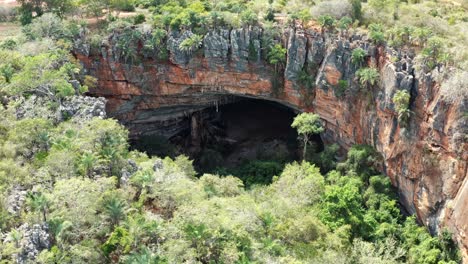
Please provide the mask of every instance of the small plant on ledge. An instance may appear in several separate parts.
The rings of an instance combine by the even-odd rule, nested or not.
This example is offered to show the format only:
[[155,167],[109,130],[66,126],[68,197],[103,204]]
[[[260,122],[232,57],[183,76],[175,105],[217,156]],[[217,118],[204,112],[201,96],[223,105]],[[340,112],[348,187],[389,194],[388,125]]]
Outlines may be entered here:
[[411,112],[409,109],[410,97],[411,97],[409,93],[405,90],[398,90],[393,97],[393,101],[395,105],[395,109],[398,114],[398,119],[402,124],[406,125],[410,116]]

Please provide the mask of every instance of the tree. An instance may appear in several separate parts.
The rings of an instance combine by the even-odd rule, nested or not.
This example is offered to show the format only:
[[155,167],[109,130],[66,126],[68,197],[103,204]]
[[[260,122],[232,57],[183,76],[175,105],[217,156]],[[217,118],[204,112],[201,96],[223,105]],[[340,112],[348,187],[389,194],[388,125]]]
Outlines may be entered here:
[[126,201],[121,198],[114,192],[109,192],[103,199],[102,204],[103,212],[105,215],[106,219],[108,219],[111,225],[112,230],[116,225],[119,225],[120,221],[124,219],[126,216],[127,206]]
[[258,15],[255,13],[250,9],[247,9],[240,14],[241,21],[243,25],[254,25],[258,20]]
[[352,10],[352,18],[355,20],[361,20],[362,18],[362,9],[361,0],[351,0]]
[[410,95],[406,90],[398,90],[393,97],[393,101],[395,105],[395,110],[397,111],[398,117],[399,120],[404,123],[408,120],[410,114],[409,105],[411,96]]
[[0,77],[1,75],[4,79],[6,83],[10,83],[12,77],[14,73],[14,69],[11,64],[2,64],[4,65],[0,65]]
[[91,177],[92,168],[98,160],[98,157],[91,152],[87,152],[83,154],[79,160],[79,164],[78,165],[80,170],[83,175],[84,176]]
[[343,32],[347,35],[348,30],[350,26],[352,23],[352,19],[350,17],[346,16],[342,18],[337,22],[337,26],[340,30],[342,35],[343,35]]
[[381,24],[377,24],[373,23],[375,24],[370,24],[368,28],[369,30],[369,38],[376,44],[381,44],[384,42],[385,38],[385,36],[383,32],[383,27]]
[[310,135],[322,133],[324,130],[319,120],[320,118],[317,114],[309,113],[302,113],[295,117],[293,122],[291,126],[296,129],[298,133],[302,138],[304,146],[303,151],[303,159],[305,159],[307,147]]
[[366,87],[373,86],[375,85],[380,77],[378,70],[375,68],[360,68],[356,73],[356,75],[361,85],[365,85]]
[[34,12],[37,16],[41,16],[44,12],[49,11],[54,13],[62,18],[68,13],[75,9],[75,1],[73,0],[17,0],[21,6],[20,8],[21,18],[22,25],[29,24],[32,20]]
[[32,210],[36,212],[40,212],[42,214],[42,218],[43,222],[47,222],[47,211],[50,205],[49,201],[46,196],[42,193],[35,193],[29,192],[27,195],[27,203],[28,205],[31,209]]
[[366,54],[365,50],[364,50],[361,48],[357,48],[352,51],[351,60],[351,62],[356,65],[361,66],[364,61]]
[[189,37],[183,40],[179,45],[179,49],[190,54],[191,53],[198,49],[202,44],[203,42],[203,36],[195,34],[194,34]]
[[323,15],[318,18],[318,21],[320,25],[322,28],[322,32],[323,34],[323,29],[325,29],[328,31],[332,31],[335,25],[335,19],[329,15]]
[[282,65],[281,66],[286,62],[286,54],[287,50],[280,44],[275,44],[275,45],[271,47],[270,51],[268,52],[267,56],[269,63],[275,65],[275,71],[278,71],[278,65]]

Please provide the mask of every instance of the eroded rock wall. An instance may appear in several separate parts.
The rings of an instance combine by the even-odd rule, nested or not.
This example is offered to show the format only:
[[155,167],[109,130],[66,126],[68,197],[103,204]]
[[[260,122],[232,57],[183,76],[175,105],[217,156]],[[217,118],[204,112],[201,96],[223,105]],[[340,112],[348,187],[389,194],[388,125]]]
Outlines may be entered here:
[[[382,171],[391,178],[394,185],[398,188],[401,201],[410,213],[416,213],[419,219],[434,232],[446,227],[452,231],[465,254],[468,247],[468,194],[467,171],[468,149],[467,138],[468,122],[466,117],[468,98],[460,98],[457,102],[449,104],[444,101],[436,81],[437,70],[432,73],[417,74],[412,63],[414,55],[408,51],[398,51],[371,44],[364,36],[354,35],[344,37],[316,31],[312,29],[290,28],[285,31],[281,41],[287,49],[287,62],[283,70],[279,71],[267,63],[262,47],[262,29],[257,27],[236,29],[221,29],[210,32],[205,36],[202,47],[191,53],[180,51],[178,44],[192,33],[171,34],[167,41],[167,48],[170,53],[169,60],[161,60],[144,55],[137,65],[124,64],[116,55],[118,51],[115,44],[119,34],[115,32],[101,48],[100,54],[90,56],[77,51],[76,55],[83,63],[90,73],[98,78],[98,87],[89,91],[92,95],[105,97],[108,101],[106,110],[110,116],[118,119],[128,127],[132,135],[157,132],[170,136],[182,129],[178,121],[201,109],[231,100],[233,95],[251,97],[277,101],[300,111],[312,111],[320,115],[326,128],[322,138],[326,141],[339,143],[345,149],[354,144],[368,144],[374,146],[383,157]],[[366,64],[379,68],[381,77],[378,85],[371,87],[360,85],[355,76],[359,66],[351,63],[351,51],[359,46],[367,52]],[[407,90],[411,95],[411,116],[406,126],[399,122],[392,99],[397,90]],[[304,82],[304,71],[308,77],[308,84]]]

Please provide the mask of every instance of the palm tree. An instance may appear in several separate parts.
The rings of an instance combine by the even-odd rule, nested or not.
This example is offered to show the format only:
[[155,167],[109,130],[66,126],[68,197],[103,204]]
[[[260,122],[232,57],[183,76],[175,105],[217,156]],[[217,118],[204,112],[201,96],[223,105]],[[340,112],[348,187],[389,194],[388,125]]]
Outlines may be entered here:
[[98,160],[97,156],[90,152],[87,152],[82,155],[79,161],[79,167],[81,170],[83,174],[83,176],[85,175],[88,177],[90,177],[91,172],[94,165]]
[[59,218],[53,218],[48,222],[49,230],[52,235],[55,242],[59,248],[63,249],[63,247],[64,243],[69,236],[70,234],[70,230],[71,230],[73,226],[72,222],[68,221],[65,221]]
[[44,194],[40,193],[35,193],[29,192],[27,195],[27,203],[31,210],[36,212],[40,212],[42,213],[43,221],[46,222],[47,220],[46,216],[48,207],[49,207],[49,202],[47,198]]
[[16,229],[12,229],[8,234],[7,239],[10,241],[14,242],[16,248],[18,248],[20,247],[19,242],[20,242],[22,238],[22,234]]
[[104,199],[103,204],[103,210],[106,216],[106,217],[110,222],[112,228],[120,223],[120,221],[124,219],[126,216],[127,206],[126,202],[115,195],[112,195]]
[[203,40],[203,36],[195,34],[193,34],[188,38],[184,39],[179,45],[179,49],[186,52],[190,54],[199,48],[202,44]]
[[380,76],[378,70],[375,68],[360,68],[356,73],[356,74],[361,85],[365,85],[366,87],[373,86],[376,84]]
[[364,61],[366,55],[366,51],[361,48],[357,48],[352,51],[351,60],[352,63],[361,66]]

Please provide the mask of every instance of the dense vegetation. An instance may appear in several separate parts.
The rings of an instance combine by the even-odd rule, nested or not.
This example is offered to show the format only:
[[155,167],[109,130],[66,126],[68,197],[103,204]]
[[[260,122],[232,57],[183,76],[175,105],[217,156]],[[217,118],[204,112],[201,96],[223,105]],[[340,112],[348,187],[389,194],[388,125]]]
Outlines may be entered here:
[[[395,0],[343,1],[320,1],[314,5],[309,1],[166,1],[162,0],[120,1],[24,1],[19,11],[21,23],[26,24],[21,35],[0,42],[0,116],[0,230],[6,237],[0,247],[1,263],[12,263],[20,252],[21,233],[18,228],[23,224],[47,224],[52,246],[40,252],[36,261],[42,263],[354,263],[459,263],[460,257],[448,231],[433,238],[425,228],[418,225],[414,216],[405,217],[401,213],[390,180],[373,169],[379,162],[379,156],[369,146],[356,146],[350,149],[345,159],[337,161],[337,146],[327,146],[323,152],[307,154],[308,138],[310,134],[322,132],[316,118],[305,115],[295,123],[303,139],[305,161],[289,163],[283,168],[275,163],[255,161],[238,170],[249,189],[235,176],[198,175],[188,158],[149,157],[143,153],[128,150],[128,131],[112,119],[69,117],[55,118],[62,101],[73,95],[82,95],[96,80],[86,75],[70,53],[73,42],[85,25],[73,20],[60,20],[70,14],[84,12],[100,18],[106,31],[146,22],[153,27],[151,37],[146,39],[145,47],[157,53],[158,59],[168,55],[161,44],[169,31],[190,29],[194,34],[181,44],[181,48],[191,53],[200,46],[202,37],[210,27],[228,26],[235,27],[262,23],[265,28],[266,57],[278,72],[284,66],[286,49],[277,42],[279,23],[275,22],[275,17],[298,20],[305,24],[314,17],[327,32],[356,30],[368,26],[369,37],[375,42],[400,47],[413,47],[420,51],[420,66],[423,71],[446,66],[455,67],[457,72],[449,81],[448,93],[466,94],[466,50],[458,48],[466,43],[466,6],[439,5],[431,1],[415,1],[408,3]],[[352,62],[361,67],[357,77],[363,88],[377,84],[378,70],[365,66],[365,54],[357,48],[352,55]],[[134,40],[142,38],[140,30],[127,27],[120,42],[123,58],[130,63],[138,61]],[[24,100],[33,96],[46,97],[48,103],[26,115],[18,115]],[[398,91],[394,100],[400,119],[405,122],[408,115],[409,94]],[[15,214],[8,209],[9,196],[17,190],[27,190],[25,202]],[[119,11],[134,10],[135,6],[147,7],[139,16],[123,19],[117,19]],[[101,40],[103,32],[96,29],[95,44]],[[124,179],[124,172],[131,172],[131,179]],[[108,11],[106,19],[102,18],[104,9]],[[302,126],[309,119],[309,128]]]

